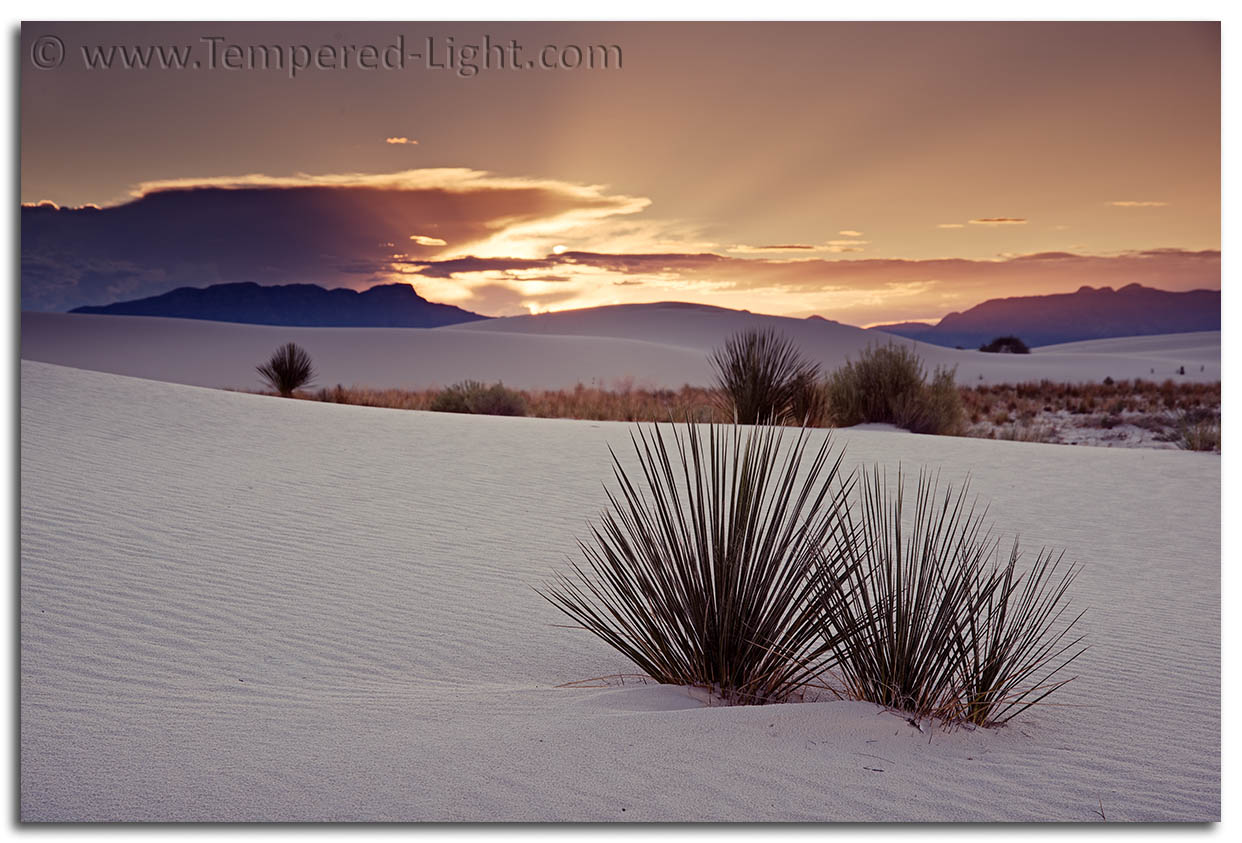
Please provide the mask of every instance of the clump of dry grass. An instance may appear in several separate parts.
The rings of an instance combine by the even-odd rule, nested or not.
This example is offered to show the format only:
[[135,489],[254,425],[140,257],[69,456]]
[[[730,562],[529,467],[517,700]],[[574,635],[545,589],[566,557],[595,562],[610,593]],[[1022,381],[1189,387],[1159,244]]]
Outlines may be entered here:
[[1073,384],[1044,381],[1002,385],[978,385],[961,389],[966,415],[973,424],[993,418],[999,413],[1031,417],[1041,413],[1065,412],[1081,415],[1101,414],[1114,415],[1129,413],[1149,414],[1200,408],[1219,408],[1221,399],[1221,383],[1176,383],[1171,380],[1160,382],[1141,380],[1106,381],[1102,383]]
[[510,416],[523,416],[527,414],[527,407],[524,396],[516,391],[505,388],[502,383],[487,385],[476,381],[466,380],[439,392],[430,402],[428,409],[437,412]]
[[[687,418],[702,422],[727,422],[730,416],[719,406],[715,391],[700,387],[684,386],[678,390],[637,388],[628,382],[621,382],[612,389],[580,384],[571,389],[553,390],[511,390],[521,395],[528,415],[541,418],[659,422],[677,418]],[[412,410],[429,410],[440,390],[379,389],[364,387],[345,387],[339,384],[330,389],[325,388],[303,397],[318,401]]]
[[[1069,384],[1047,381],[1005,385],[954,386],[944,373],[934,384],[931,417],[953,417],[954,396],[961,402],[969,429],[955,431],[971,436],[1045,442],[1066,438],[1059,430],[1079,427],[1109,429],[1126,424],[1148,432],[1154,441],[1178,444],[1188,449],[1219,450],[1220,382],[1208,384],[1142,381],[1122,381],[1091,384]],[[628,379],[607,386],[580,384],[568,390],[512,390],[524,400],[527,415],[544,418],[653,422],[681,419],[719,423],[732,422],[732,411],[720,405],[718,390],[688,386],[676,390],[639,388]],[[299,392],[296,397],[321,401],[427,411],[441,390],[408,390],[337,386],[309,393]],[[833,417],[824,380],[799,391],[787,423],[797,424],[803,417],[812,428],[846,423]],[[914,402],[902,406],[904,413],[921,404]],[[924,423],[915,423],[914,429],[930,432]],[[936,409],[935,401],[944,400],[944,408]]]
[[730,415],[720,406],[714,390],[686,385],[677,390],[635,388],[631,381],[621,381],[613,390],[580,384],[569,390],[540,390],[525,392],[531,414],[538,417],[645,422],[667,421],[674,418],[706,422],[726,422]]
[[1172,439],[1178,447],[1184,450],[1203,451],[1221,451],[1221,426],[1219,416],[1209,411],[1199,411],[1184,411],[1178,417],[1176,431]]

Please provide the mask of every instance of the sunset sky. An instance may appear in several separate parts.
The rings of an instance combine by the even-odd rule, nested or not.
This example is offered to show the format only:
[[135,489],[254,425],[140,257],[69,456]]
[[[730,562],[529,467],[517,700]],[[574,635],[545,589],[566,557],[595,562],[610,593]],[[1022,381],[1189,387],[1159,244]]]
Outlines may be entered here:
[[[816,314],[854,324],[940,317],[990,298],[1139,283],[1171,290],[1220,287],[1220,43],[1217,23],[411,24],[120,24],[23,24],[21,84],[21,201],[22,217],[22,301],[25,309],[62,310],[226,281],[306,282],[363,289],[378,283],[409,282],[425,297],[493,315],[639,301],[684,300],[797,316]],[[298,48],[403,45],[445,63],[448,46],[483,45],[485,36],[534,59],[545,45],[619,47],[620,68],[435,70],[407,57],[404,68],[267,69],[222,67],[224,46],[281,45],[292,57]],[[83,49],[157,45],[191,45],[195,69],[86,69]]]

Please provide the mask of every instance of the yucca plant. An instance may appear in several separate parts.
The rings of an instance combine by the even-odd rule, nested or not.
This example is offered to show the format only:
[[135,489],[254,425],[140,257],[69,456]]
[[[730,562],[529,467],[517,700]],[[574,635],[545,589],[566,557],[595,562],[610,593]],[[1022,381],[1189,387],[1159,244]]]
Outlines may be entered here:
[[842,641],[837,670],[847,696],[929,717],[948,701],[957,675],[961,617],[970,613],[971,588],[989,550],[987,537],[982,531],[982,517],[968,504],[964,489],[955,496],[950,492],[937,507],[934,478],[920,475],[912,520],[905,516],[904,478],[899,473],[895,491],[890,495],[886,476],[877,467],[872,475],[863,474],[859,483],[858,540],[844,549],[858,554],[848,589],[826,589],[820,594],[826,636],[838,635]]
[[1052,678],[1083,650],[1062,658],[1082,640],[1067,638],[1081,614],[1063,625],[1065,595],[1074,575],[1042,553],[1030,573],[1017,574],[1018,549],[1016,543],[1006,566],[996,564],[997,543],[985,526],[986,510],[978,510],[965,486],[939,493],[937,479],[924,471],[919,477],[912,513],[905,512],[905,481],[900,473],[892,490],[878,467],[860,480],[856,540],[838,547],[855,564],[833,566],[849,575],[844,587],[830,583],[817,594],[825,637],[838,641],[835,672],[844,696],[874,702],[919,716],[989,725],[1006,721],[1066,683]]
[[658,425],[631,435],[640,468],[631,470],[613,453],[617,491],[607,490],[610,507],[579,546],[586,562],[558,575],[542,594],[583,628],[600,637],[659,683],[706,686],[733,703],[761,703],[785,700],[829,665],[837,633],[821,638],[817,605],[808,599],[813,592],[828,592],[847,575],[823,549],[850,541],[843,515],[850,483],[840,481],[841,455],[833,458],[828,437],[812,449],[808,430],[786,437],[783,428],[685,425],[668,428]]
[[1054,678],[1083,652],[1082,636],[1070,637],[1083,612],[1062,623],[1068,612],[1065,596],[1079,569],[1063,565],[1063,555],[1041,550],[1029,572],[1017,574],[1019,550],[1016,540],[1006,565],[980,572],[992,582],[975,584],[973,591],[987,595],[985,602],[967,616],[961,631],[958,695],[949,717],[980,725],[1003,724],[1072,680]]
[[723,347],[713,350],[710,361],[716,374],[716,384],[726,409],[741,424],[780,424],[790,421],[800,425],[806,420],[795,415],[810,409],[807,402],[814,400],[806,390],[814,387],[818,379],[819,366],[805,359],[793,342],[771,329],[740,331],[728,339]]
[[257,366],[256,370],[273,390],[285,397],[291,397],[294,391],[311,383],[315,374],[309,354],[294,342],[289,342],[277,349],[267,363]]

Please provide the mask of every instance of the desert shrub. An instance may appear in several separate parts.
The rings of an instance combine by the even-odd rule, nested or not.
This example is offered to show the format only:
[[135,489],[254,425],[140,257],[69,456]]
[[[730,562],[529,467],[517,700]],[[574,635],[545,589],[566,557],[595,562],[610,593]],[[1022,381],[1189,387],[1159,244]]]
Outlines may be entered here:
[[966,613],[961,639],[956,696],[943,716],[950,721],[967,722],[982,726],[1003,724],[1042,700],[1074,678],[1054,678],[1086,649],[1081,635],[1070,639],[1083,611],[1069,618],[1066,594],[1080,569],[1063,565],[1063,555],[1041,549],[1030,569],[1018,574],[1019,547],[1016,539],[1006,563],[981,572],[970,593],[985,596]]
[[1219,417],[1209,411],[1197,410],[1179,412],[1172,441],[1182,450],[1205,451],[1221,451],[1221,426]]
[[267,363],[256,366],[256,370],[271,388],[282,396],[289,397],[298,389],[309,384],[314,379],[315,374],[309,354],[295,343],[289,342],[277,349]]
[[825,426],[828,418],[828,398],[824,383],[816,371],[808,370],[798,374],[793,387],[787,419],[794,424],[810,427]]
[[979,350],[983,352],[998,353],[1030,354],[1030,349],[1020,338],[1010,335],[1009,336],[997,337],[991,341],[980,346]]
[[453,385],[439,392],[432,400],[428,408],[432,411],[444,412],[510,416],[522,416],[526,414],[527,408],[526,400],[521,393],[505,388],[502,383],[487,385],[476,381],[468,380]]
[[998,563],[997,544],[983,524],[985,516],[968,497],[966,486],[940,494],[934,477],[920,474],[912,513],[905,512],[906,494],[900,473],[891,495],[886,476],[877,469],[859,481],[858,529],[840,531],[853,539],[841,544],[851,564],[836,563],[834,570],[847,574],[846,588],[827,580],[817,596],[825,638],[837,642],[836,669],[844,695],[927,717],[989,725],[1008,720],[1068,682],[1054,678],[1082,652],[1080,638],[1068,639],[1081,614],[1064,622],[1066,591],[1077,572],[1042,552],[1029,572],[1017,574],[1018,548],[1016,542],[1006,564]]
[[312,397],[316,400],[327,403],[351,403],[349,394],[342,385],[338,383],[334,388],[330,389],[323,387]]
[[632,437],[639,469],[628,468],[613,454],[617,491],[608,490],[609,507],[587,541],[578,542],[586,564],[575,564],[541,592],[546,599],[661,683],[710,687],[734,703],[760,703],[785,700],[822,667],[836,643],[831,635],[821,638],[812,591],[828,593],[845,575],[823,548],[841,543],[848,484],[838,482],[841,456],[833,458],[827,436],[818,448],[811,448],[806,428],[791,437],[778,427],[686,426],[656,427]]
[[856,362],[850,361],[829,375],[825,385],[829,417],[837,426],[848,426],[868,422],[890,423],[918,433],[956,434],[961,432],[964,422],[964,408],[960,392],[955,383],[954,370],[937,367],[929,384],[922,361],[910,348],[893,343],[881,346],[868,346]]
[[818,365],[807,361],[792,342],[777,332],[770,330],[748,330],[732,335],[722,348],[715,349],[710,357],[722,403],[739,424],[780,424],[790,421],[801,423],[803,419],[795,415],[799,410],[808,411],[815,401],[809,390],[817,389]]

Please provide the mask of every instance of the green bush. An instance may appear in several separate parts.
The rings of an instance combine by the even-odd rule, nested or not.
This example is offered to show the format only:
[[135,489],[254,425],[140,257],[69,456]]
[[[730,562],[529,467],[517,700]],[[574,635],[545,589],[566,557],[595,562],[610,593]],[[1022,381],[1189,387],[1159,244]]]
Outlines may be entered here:
[[430,411],[458,413],[512,416],[524,416],[527,411],[526,399],[518,392],[506,388],[499,382],[489,386],[477,381],[468,380],[453,385],[441,391],[433,398],[429,407]]
[[256,370],[270,387],[282,396],[289,397],[298,389],[309,384],[315,376],[311,358],[305,350],[290,341],[277,349],[267,363],[257,366]]
[[806,413],[816,411],[819,366],[807,361],[791,341],[771,329],[742,331],[730,337],[724,347],[713,351],[710,361],[716,373],[716,383],[727,411],[741,424],[766,424],[803,423]]
[[828,414],[835,426],[848,426],[871,422],[890,423],[917,433],[947,434],[954,435],[963,432],[965,416],[962,400],[955,381],[955,370],[937,367],[929,384],[922,361],[910,348],[893,343],[866,348],[855,363],[850,361],[829,375],[825,385]]
[[811,593],[831,588],[828,581],[845,577],[824,554],[825,547],[849,540],[835,535],[847,521],[842,515],[849,484],[837,483],[841,459],[831,457],[828,437],[819,448],[810,448],[805,428],[790,443],[778,427],[708,426],[705,435],[693,424],[666,433],[658,425],[633,437],[639,469],[628,468],[614,455],[614,472],[620,492],[608,491],[609,508],[587,542],[578,542],[586,564],[576,564],[542,592],[555,607],[620,652],[659,683],[708,687],[732,702],[746,704],[785,700],[831,661],[834,639],[821,637]]

